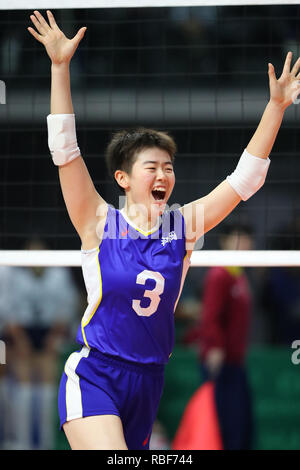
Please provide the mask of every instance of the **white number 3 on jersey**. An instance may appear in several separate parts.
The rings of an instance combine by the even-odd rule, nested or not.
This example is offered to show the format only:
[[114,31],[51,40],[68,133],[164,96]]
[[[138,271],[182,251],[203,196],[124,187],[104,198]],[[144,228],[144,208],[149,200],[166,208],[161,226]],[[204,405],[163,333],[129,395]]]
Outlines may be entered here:
[[132,300],[132,307],[136,313],[140,316],[150,316],[156,312],[161,299],[160,296],[164,290],[165,279],[159,272],[155,272],[147,270],[145,270],[140,273],[137,276],[136,282],[139,284],[145,285],[147,279],[153,279],[156,283],[154,289],[150,290],[145,290],[144,297],[150,298],[151,301],[149,307],[141,307],[141,300]]

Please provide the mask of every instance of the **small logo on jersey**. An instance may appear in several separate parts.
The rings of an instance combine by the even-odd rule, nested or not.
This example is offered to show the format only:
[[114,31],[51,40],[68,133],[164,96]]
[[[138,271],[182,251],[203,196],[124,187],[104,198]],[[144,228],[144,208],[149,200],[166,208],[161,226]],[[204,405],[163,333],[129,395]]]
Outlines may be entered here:
[[150,433],[149,433],[144,441],[142,445],[145,446],[146,446],[146,445],[148,442],[150,435]]
[[121,234],[122,238],[123,237],[127,235],[129,230],[127,229],[128,230],[123,230]]
[[176,231],[172,231],[172,233],[171,231],[167,237],[162,237],[162,238],[161,242],[164,247],[165,245],[165,244],[169,243],[173,240],[177,240],[177,236],[175,232]]

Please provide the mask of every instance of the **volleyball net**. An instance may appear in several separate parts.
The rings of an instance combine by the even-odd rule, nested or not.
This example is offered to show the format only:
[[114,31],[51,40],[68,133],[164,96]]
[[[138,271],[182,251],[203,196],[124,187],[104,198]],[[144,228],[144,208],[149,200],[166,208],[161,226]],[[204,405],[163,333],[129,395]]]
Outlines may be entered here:
[[[26,31],[32,9],[52,8],[59,25],[69,38],[82,26],[87,26],[87,33],[72,61],[71,72],[73,102],[76,115],[78,142],[96,188],[106,201],[118,208],[118,194],[106,171],[104,153],[112,133],[118,129],[142,125],[168,131],[179,145],[175,161],[176,185],[170,202],[182,205],[207,194],[233,171],[240,155],[254,132],[268,99],[267,63],[272,62],[277,72],[281,71],[285,55],[291,49],[295,58],[299,56],[300,8],[297,1],[148,1],[136,0],[86,1],[82,9],[82,0],[62,1],[11,1],[8,9],[0,4],[0,94],[0,187],[1,207],[0,222],[0,265],[80,265],[80,242],[68,217],[60,189],[57,171],[50,159],[47,143],[46,117],[49,112],[50,90],[50,63],[43,47]],[[218,249],[218,238],[222,231],[222,223],[205,236],[203,249],[192,254],[192,266],[226,265],[253,266],[300,266],[300,194],[299,131],[299,105],[292,105],[287,111],[271,155],[272,164],[264,187],[248,201],[239,205],[225,222],[247,223],[253,228],[256,249],[249,252],[225,252]],[[37,252],[23,250],[26,242],[34,238],[42,239],[48,249]]]

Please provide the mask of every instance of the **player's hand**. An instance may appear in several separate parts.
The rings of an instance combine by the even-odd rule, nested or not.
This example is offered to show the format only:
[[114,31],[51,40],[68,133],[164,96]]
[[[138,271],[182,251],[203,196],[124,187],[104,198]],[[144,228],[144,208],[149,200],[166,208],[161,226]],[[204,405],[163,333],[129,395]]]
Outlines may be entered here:
[[292,102],[296,102],[298,96],[300,92],[300,73],[298,73],[300,65],[300,58],[298,58],[291,70],[292,52],[288,52],[284,65],[282,73],[279,79],[276,79],[275,70],[273,65],[269,63],[268,68],[269,81],[270,91],[270,101],[278,105],[284,109],[286,109]]
[[56,64],[69,63],[86,31],[87,27],[82,27],[72,39],[67,38],[57,25],[53,15],[48,9],[47,13],[49,24],[44,18],[36,9],[33,15],[30,16],[31,20],[34,25],[36,30],[28,26],[28,30],[36,40],[42,43],[45,47],[52,64]]

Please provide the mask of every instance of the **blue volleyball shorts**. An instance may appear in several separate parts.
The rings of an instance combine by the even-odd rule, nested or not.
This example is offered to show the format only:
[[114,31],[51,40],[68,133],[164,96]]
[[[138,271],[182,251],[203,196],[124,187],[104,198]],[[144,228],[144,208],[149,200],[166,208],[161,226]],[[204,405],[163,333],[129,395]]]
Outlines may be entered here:
[[129,450],[136,450],[149,449],[149,443],[161,396],[164,382],[164,365],[147,365],[129,362],[122,359],[116,359],[84,346],[81,350],[71,354],[66,362],[59,389],[58,402],[61,429],[65,422],[83,417],[99,415],[116,415],[120,417],[123,427],[125,440]]

